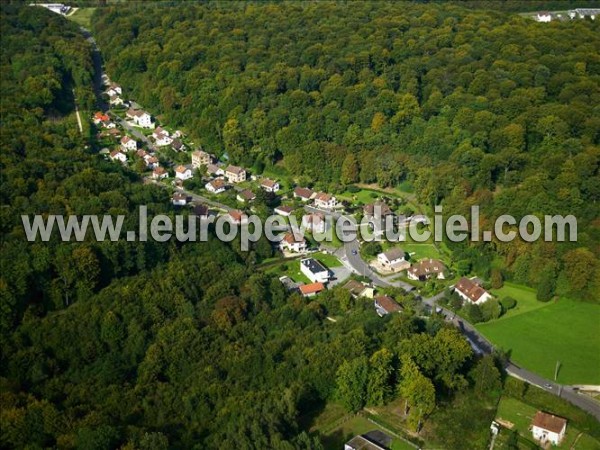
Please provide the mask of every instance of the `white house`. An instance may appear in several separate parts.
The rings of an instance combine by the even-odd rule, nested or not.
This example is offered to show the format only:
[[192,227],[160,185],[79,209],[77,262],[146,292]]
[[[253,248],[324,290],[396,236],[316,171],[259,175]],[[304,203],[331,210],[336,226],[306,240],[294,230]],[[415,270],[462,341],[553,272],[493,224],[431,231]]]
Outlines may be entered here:
[[300,260],[300,264],[301,272],[309,278],[313,282],[317,282],[326,283],[330,277],[329,270],[325,267],[318,261],[312,258],[306,258]]
[[532,422],[531,427],[533,438],[538,441],[545,447],[549,442],[553,445],[558,445],[563,439],[566,432],[567,420],[561,417],[546,413],[538,410]]
[[317,208],[328,209],[332,209],[336,206],[337,202],[335,197],[325,193],[318,193],[314,200],[315,205]]
[[144,159],[147,168],[150,169],[158,168],[160,164],[158,158],[154,156],[150,155],[146,155],[143,159]]
[[222,168],[215,164],[210,163],[208,164],[207,165],[207,174],[213,176],[220,176],[224,175],[225,172]]
[[455,284],[454,289],[457,293],[463,300],[468,301],[474,304],[479,305],[484,303],[490,299],[493,298],[491,294],[486,291],[486,290],[473,280],[469,279],[465,277],[463,277]]
[[159,167],[157,167],[153,169],[152,178],[156,180],[160,180],[166,178],[168,178],[168,173],[165,168]]
[[289,206],[279,206],[274,209],[274,213],[279,215],[287,217],[290,216],[294,209],[295,208],[293,208]]
[[129,109],[125,115],[132,120],[134,124],[140,127],[145,128],[151,128],[151,129],[155,127],[155,125],[152,121],[151,115],[146,112],[141,110],[137,110]]
[[152,134],[152,136],[155,140],[155,144],[158,146],[166,146],[170,145],[173,141],[173,140],[170,136],[169,132],[165,130],[160,127],[157,127]]
[[113,106],[121,105],[124,103],[121,97],[120,96],[115,94],[116,95],[110,95],[109,98],[109,104]]
[[260,184],[261,188],[265,190],[267,192],[277,192],[280,188],[279,182],[268,179],[263,179]]
[[311,213],[302,217],[302,227],[306,230],[312,233],[324,233],[327,228],[327,223],[323,214],[319,213]]
[[175,170],[175,177],[181,180],[187,180],[193,177],[192,170],[184,166],[180,165]]
[[122,90],[121,86],[113,82],[113,83],[110,84],[109,88],[106,92],[109,96],[118,95],[122,95]]
[[137,150],[137,142],[133,139],[127,136],[125,136],[121,138],[121,147],[126,151],[133,151]]
[[249,189],[245,189],[243,190],[238,192],[237,196],[236,197],[237,200],[243,203],[250,202],[256,199],[256,194],[255,194],[251,191]]
[[315,192],[308,188],[296,187],[293,194],[294,198],[298,198],[302,201],[304,202],[308,201],[312,199],[316,196]]
[[118,150],[114,150],[114,151],[110,153],[110,159],[114,161],[118,161],[122,163],[124,163],[128,160],[127,159],[126,155]]
[[403,270],[411,266],[410,265],[407,260],[405,252],[398,248],[393,248],[377,255],[377,259],[380,264],[384,267],[389,269],[398,270]]
[[232,210],[228,212],[228,217],[230,222],[234,224],[242,225],[248,223],[248,218],[246,214],[242,211],[240,210]]
[[223,193],[226,189],[226,184],[224,180],[219,178],[214,180],[213,180],[205,184],[205,188],[210,192],[216,194]]
[[552,18],[552,17],[551,13],[547,12],[538,12],[536,16],[536,21],[545,23],[550,22],[551,22]]
[[175,192],[172,197],[172,204],[176,206],[185,206],[187,203],[187,195],[181,192]]
[[286,250],[290,252],[302,253],[306,251],[307,246],[306,241],[303,236],[297,236],[292,232],[287,232],[284,236],[280,243],[280,247],[282,250]]

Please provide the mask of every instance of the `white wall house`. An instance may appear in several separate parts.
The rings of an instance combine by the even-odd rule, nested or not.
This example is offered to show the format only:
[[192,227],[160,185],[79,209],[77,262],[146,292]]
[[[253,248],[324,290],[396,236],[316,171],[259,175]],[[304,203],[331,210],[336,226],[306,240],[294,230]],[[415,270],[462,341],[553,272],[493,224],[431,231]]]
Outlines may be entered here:
[[121,140],[121,147],[126,151],[133,151],[137,150],[137,142],[133,139],[127,136],[124,136]]
[[317,208],[328,209],[332,209],[336,206],[337,202],[335,197],[325,193],[320,193],[316,195],[314,202]]
[[277,192],[280,188],[280,184],[276,181],[275,181],[268,179],[263,179],[261,182],[261,188],[265,190],[267,192]]
[[155,125],[152,121],[151,115],[144,111],[140,110],[133,110],[131,109],[127,111],[126,116],[132,120],[134,124],[140,127],[154,129]]
[[465,277],[463,277],[455,284],[454,288],[455,292],[464,300],[470,303],[474,304],[479,305],[484,303],[490,299],[493,298],[491,294],[487,292],[484,288],[474,281]]
[[196,169],[202,166],[204,166],[208,167],[209,164],[211,164],[211,157],[208,153],[201,150],[198,150],[193,152],[191,156],[192,160],[192,167]]
[[205,184],[205,188],[210,192],[216,194],[223,193],[226,189],[226,184],[223,179],[215,179]]
[[226,168],[224,173],[229,182],[234,183],[238,183],[242,182],[246,180],[246,172],[243,168],[236,166],[230,165]]
[[302,227],[306,230],[312,233],[323,233],[326,231],[327,225],[324,215],[319,213],[314,213],[312,214],[304,215],[302,218]]
[[122,163],[125,163],[127,160],[127,158],[125,154],[117,150],[116,150],[112,152],[111,152],[109,158],[113,161],[118,161]]
[[326,283],[330,277],[329,270],[325,267],[318,261],[312,258],[304,258],[306,259],[301,259],[300,264],[301,272],[309,278],[313,282],[319,282]]
[[538,411],[534,417],[531,427],[531,431],[534,439],[540,442],[544,447],[549,443],[553,445],[558,445],[563,439],[566,433],[567,421],[566,419],[540,411]]
[[287,232],[284,236],[280,243],[281,250],[286,250],[292,252],[301,253],[306,251],[307,246],[304,237],[296,237],[293,232]]
[[180,165],[175,170],[175,177],[182,180],[187,180],[193,177],[192,170],[184,166]]
[[552,15],[548,12],[538,12],[536,16],[536,21],[544,23],[547,23],[552,21]]
[[152,178],[156,180],[160,180],[166,178],[168,178],[168,173],[165,168],[159,167],[157,167],[153,169]]

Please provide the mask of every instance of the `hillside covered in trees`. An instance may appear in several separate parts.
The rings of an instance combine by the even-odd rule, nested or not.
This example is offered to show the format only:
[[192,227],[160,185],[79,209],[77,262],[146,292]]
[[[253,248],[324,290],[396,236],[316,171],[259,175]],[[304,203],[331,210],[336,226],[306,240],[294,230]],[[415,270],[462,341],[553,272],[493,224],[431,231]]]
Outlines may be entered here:
[[479,276],[488,277],[493,266],[502,271],[502,277],[543,289],[545,299],[557,294],[588,300],[598,299],[600,272],[599,176],[600,110],[600,33],[598,21],[584,20],[540,24],[511,13],[467,9],[447,4],[346,3],[287,4],[188,5],[170,8],[148,5],[97,9],[94,30],[106,56],[108,70],[145,106],[162,114],[169,122],[185,127],[209,152],[227,153],[234,162],[260,170],[275,165],[303,183],[313,182],[334,192],[353,182],[376,183],[382,187],[395,186],[406,179],[413,184],[419,200],[430,206],[441,204],[452,214],[468,214],[470,205],[481,205],[482,229],[489,229],[493,219],[502,214],[522,215],[573,214],[578,218],[578,242],[569,244],[512,242],[453,244],[454,258],[471,266]]

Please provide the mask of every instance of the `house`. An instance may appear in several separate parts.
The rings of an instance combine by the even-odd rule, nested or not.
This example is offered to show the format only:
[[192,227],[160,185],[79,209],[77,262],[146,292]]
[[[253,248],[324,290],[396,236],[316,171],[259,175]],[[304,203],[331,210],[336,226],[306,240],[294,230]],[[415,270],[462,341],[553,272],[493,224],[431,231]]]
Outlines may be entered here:
[[210,154],[201,150],[197,150],[192,153],[192,167],[196,169],[202,167],[200,166],[204,166],[208,167],[209,163],[210,165],[212,161]]
[[286,276],[283,276],[279,278],[279,280],[283,285],[287,291],[295,291],[299,290],[299,284],[293,281],[290,277]]
[[115,128],[114,129],[110,129],[107,131],[105,132],[109,135],[115,137],[115,138],[120,136],[121,135],[121,131],[119,129]]
[[553,445],[558,445],[563,439],[566,432],[567,420],[563,418],[547,413],[538,410],[531,424],[531,431],[534,439],[540,442],[545,447],[549,442]]
[[228,217],[230,222],[234,224],[240,224],[238,225],[247,224],[248,222],[248,218],[247,216],[243,211],[239,210],[232,210],[228,212]]
[[109,104],[113,106],[123,105],[124,102],[120,96],[115,94],[116,95],[110,95],[109,98]]
[[158,168],[160,164],[159,165],[159,160],[155,156],[147,155],[144,158],[146,165],[147,168],[150,169]]
[[225,173],[223,169],[217,165],[215,164],[209,163],[211,164],[207,164],[206,169],[208,175],[215,176],[221,176]]
[[260,184],[260,187],[266,191],[267,192],[273,192],[271,193],[277,192],[280,188],[279,182],[268,179],[263,179]]
[[122,90],[121,86],[114,82],[110,84],[108,89],[106,92],[109,96],[118,95],[122,95]]
[[178,152],[182,151],[186,149],[186,147],[179,138],[174,138],[171,145],[174,151]]
[[389,215],[393,215],[394,214],[390,207],[386,203],[382,202],[378,202],[370,204],[364,205],[363,209],[363,213],[365,217],[369,218],[376,217],[385,217]]
[[116,128],[116,124],[114,122],[110,121],[105,121],[104,123],[103,121],[103,126],[107,129],[114,129]]
[[332,209],[336,206],[337,202],[335,197],[325,193],[320,192],[316,195],[314,199],[315,206],[318,208],[327,209]]
[[407,270],[407,277],[412,280],[424,281],[425,280],[434,277],[438,279],[444,279],[445,277],[444,272],[445,274],[446,269],[445,265],[441,261],[434,259],[426,259],[422,260],[415,264]]
[[109,122],[110,120],[109,116],[99,111],[94,114],[93,119],[94,124],[98,125],[98,124],[106,122]]
[[238,183],[242,182],[246,180],[246,171],[242,168],[237,166],[229,165],[225,170],[224,174],[228,181],[232,183]]
[[293,208],[289,206],[279,206],[274,209],[275,214],[281,215],[282,216],[286,216],[286,217],[290,216],[294,209],[295,208]]
[[401,312],[402,308],[394,299],[390,297],[385,295],[381,295],[374,298],[374,304],[377,314],[381,317],[391,313],[397,312]]
[[344,450],[386,450],[390,448],[392,443],[392,438],[386,434],[379,430],[374,430],[362,435],[358,435],[354,437],[344,445]]
[[138,157],[143,158],[145,159],[148,155],[148,153],[143,149],[141,149],[137,151],[136,154]]
[[323,233],[327,230],[327,225],[325,217],[322,213],[311,213],[302,217],[302,227],[306,230],[312,233]]
[[181,192],[175,192],[172,197],[172,201],[173,205],[178,206],[185,206],[187,203],[187,195]]
[[552,14],[549,12],[538,12],[536,16],[536,21],[545,23],[550,22],[551,22],[552,18]]
[[454,290],[462,299],[470,302],[474,304],[479,305],[484,303],[488,300],[492,298],[492,295],[490,294],[474,280],[463,277],[454,285]]
[[344,283],[343,288],[349,291],[351,295],[355,298],[363,297],[370,298],[374,298],[374,288],[371,287],[365,284],[355,280],[349,280],[345,285]]
[[194,215],[200,218],[207,218],[209,213],[209,209],[208,206],[202,204],[198,204],[194,206],[192,211],[193,215]]
[[219,178],[214,180],[213,180],[205,184],[205,188],[210,192],[216,194],[222,193],[226,190],[227,186],[224,180]]
[[110,153],[110,159],[114,161],[116,160],[122,163],[124,163],[128,160],[127,159],[126,155],[118,150],[115,150]]
[[256,194],[255,194],[251,191],[247,189],[238,192],[237,196],[236,197],[237,200],[243,203],[252,201],[256,199]]
[[125,116],[132,120],[134,124],[143,128],[154,128],[155,124],[152,121],[151,115],[144,111],[140,110],[128,109]]
[[315,192],[308,188],[296,187],[293,192],[294,198],[298,198],[302,200],[304,202],[308,201],[314,198],[316,194]]
[[183,180],[187,180],[193,177],[192,171],[188,167],[181,165],[179,165],[175,170],[175,177],[178,179]]
[[152,136],[155,140],[155,144],[158,146],[166,146],[171,144],[173,140],[170,136],[170,133],[158,126],[152,134]]
[[127,136],[125,136],[120,140],[122,148],[126,151],[137,150],[137,141]]
[[319,282],[326,283],[330,277],[329,270],[318,261],[312,258],[306,258],[300,260],[300,264],[301,272],[309,278],[313,282]]
[[325,285],[321,282],[316,282],[308,284],[299,286],[300,293],[305,297],[312,297],[325,290]]
[[166,178],[168,178],[168,172],[163,168],[161,167],[157,167],[153,169],[152,178],[156,180],[160,180]]
[[303,236],[297,236],[292,232],[287,232],[284,236],[280,243],[280,247],[282,250],[286,250],[290,252],[302,253],[306,251],[307,247],[306,241]]
[[408,263],[405,252],[398,248],[393,248],[385,252],[380,253],[376,256],[378,261],[384,268],[397,271],[404,270],[410,267],[410,263]]

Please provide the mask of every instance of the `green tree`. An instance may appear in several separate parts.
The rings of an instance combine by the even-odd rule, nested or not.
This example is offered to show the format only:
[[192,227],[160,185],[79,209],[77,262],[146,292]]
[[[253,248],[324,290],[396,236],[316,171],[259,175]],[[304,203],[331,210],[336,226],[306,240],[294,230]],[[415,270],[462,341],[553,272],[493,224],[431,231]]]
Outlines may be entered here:
[[349,412],[357,412],[365,406],[367,399],[367,386],[369,370],[367,357],[362,356],[349,361],[344,361],[337,371],[336,381],[337,389],[337,395],[344,406]]
[[388,350],[384,348],[374,353],[369,360],[369,373],[367,391],[368,404],[377,406],[386,404],[393,392],[393,359],[394,355]]

